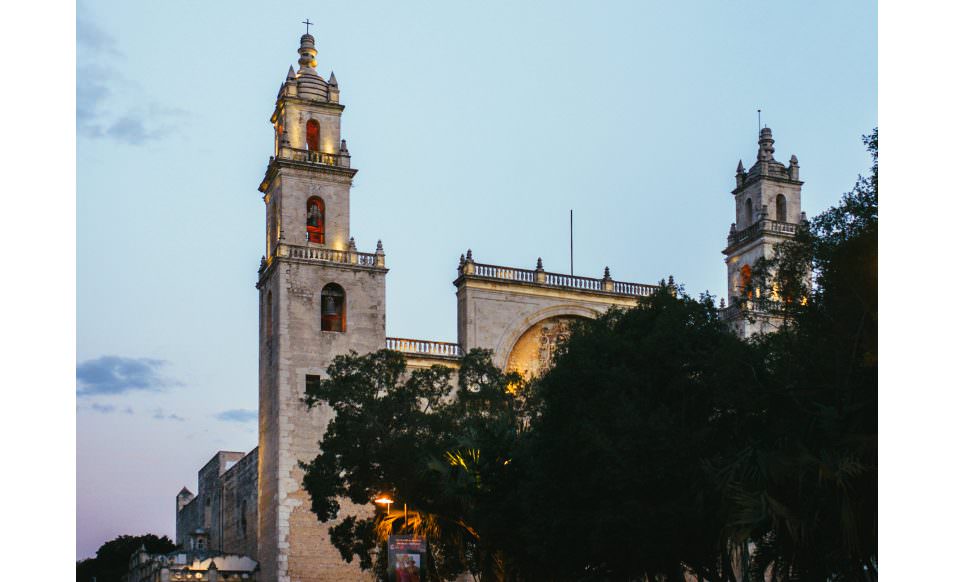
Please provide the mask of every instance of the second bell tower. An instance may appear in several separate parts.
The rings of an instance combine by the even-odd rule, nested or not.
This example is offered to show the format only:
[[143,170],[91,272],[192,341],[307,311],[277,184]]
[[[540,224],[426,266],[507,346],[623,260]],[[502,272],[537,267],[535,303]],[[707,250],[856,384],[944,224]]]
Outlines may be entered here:
[[266,213],[266,245],[256,284],[260,294],[258,557],[263,582],[303,582],[364,579],[356,564],[346,564],[330,542],[328,528],[335,523],[320,524],[310,509],[310,497],[301,485],[303,474],[298,462],[310,462],[317,453],[332,411],[326,408],[308,409],[303,400],[306,387],[321,382],[333,357],[350,352],[366,353],[385,348],[385,258],[380,240],[374,253],[360,253],[350,231],[350,192],[355,173],[345,141],[341,139],[341,118],[344,106],[339,103],[339,88],[333,72],[327,81],[317,73],[315,37],[307,33],[301,37],[297,72],[291,67],[279,91],[271,120],[275,134],[274,150],[261,186]]
[[[735,221],[731,224],[725,250],[728,282],[729,320],[740,336],[747,337],[754,334],[774,331],[780,323],[779,319],[757,307],[759,302],[751,300],[762,298],[744,296],[752,275],[752,270],[760,259],[771,259],[776,244],[793,238],[799,225],[805,218],[801,208],[801,193],[800,168],[796,156],[792,154],[788,167],[774,159],[775,147],[771,129],[765,126],[759,133],[759,148],[755,162],[747,171],[740,159],[736,173],[736,188],[731,192],[735,200]],[[772,291],[757,289],[754,293],[771,295]]]

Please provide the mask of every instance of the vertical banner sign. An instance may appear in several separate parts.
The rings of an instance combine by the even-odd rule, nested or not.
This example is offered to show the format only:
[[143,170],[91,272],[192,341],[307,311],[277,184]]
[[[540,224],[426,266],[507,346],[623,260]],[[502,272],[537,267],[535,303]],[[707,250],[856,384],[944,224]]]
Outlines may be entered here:
[[388,539],[388,578],[390,582],[421,582],[427,579],[425,574],[426,566],[426,538],[407,535],[391,535]]

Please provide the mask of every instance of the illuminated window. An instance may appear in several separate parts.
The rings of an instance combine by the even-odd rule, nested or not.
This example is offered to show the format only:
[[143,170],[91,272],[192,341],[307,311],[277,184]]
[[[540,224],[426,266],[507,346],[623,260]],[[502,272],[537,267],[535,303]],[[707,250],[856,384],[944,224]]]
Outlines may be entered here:
[[[751,267],[747,263],[740,268],[739,287],[739,291],[745,291],[746,287],[748,287],[751,281],[752,273]],[[751,292],[748,293],[751,295]]]
[[779,194],[776,199],[776,221],[787,222],[787,203],[785,197],[781,194]]
[[342,287],[335,283],[329,283],[322,289],[321,296],[321,331],[327,331],[344,332],[346,328],[346,298],[345,293]]
[[319,144],[320,128],[318,122],[313,119],[309,119],[306,125],[306,139],[307,149],[310,151],[319,151]]
[[306,206],[306,222],[307,238],[309,242],[324,244],[325,240],[325,205],[323,201],[320,197],[315,196],[308,199]]

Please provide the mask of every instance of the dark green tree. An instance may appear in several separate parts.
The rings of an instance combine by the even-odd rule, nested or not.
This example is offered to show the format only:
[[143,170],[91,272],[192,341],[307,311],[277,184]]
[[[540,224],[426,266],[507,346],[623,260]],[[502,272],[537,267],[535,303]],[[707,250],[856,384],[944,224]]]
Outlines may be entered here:
[[731,579],[731,549],[723,535],[724,518],[718,493],[708,476],[705,461],[733,450],[745,440],[741,407],[761,385],[760,365],[751,349],[724,326],[710,296],[694,300],[673,285],[664,286],[640,308],[610,312],[598,320],[580,323],[556,359],[554,367],[536,385],[536,396],[541,402],[540,416],[515,461],[520,472],[519,495],[527,511],[521,530],[536,579],[569,580],[682,580],[686,568],[712,581]]
[[878,130],[863,139],[874,161],[869,177],[860,178],[839,204],[813,219],[792,242],[777,246],[774,258],[756,267],[755,284],[786,289],[785,298],[803,297],[806,301],[791,301],[782,306],[790,322],[778,333],[759,338],[752,346],[761,351],[767,367],[765,388],[756,401],[766,411],[760,430],[751,432],[751,441],[722,465],[717,477],[729,501],[727,524],[737,539],[751,539],[758,543],[751,570],[756,578],[773,571],[778,579],[821,580],[875,580],[877,576],[877,268]]
[[153,534],[147,534],[138,536],[122,535],[101,545],[94,558],[77,561],[77,582],[89,582],[94,578],[99,582],[121,582],[122,577],[127,573],[130,559],[133,553],[143,546],[151,553],[169,553],[176,549],[175,544],[166,536],[159,537]]
[[[336,412],[322,440],[322,453],[305,466],[304,487],[311,493],[313,511],[322,522],[338,517],[341,497],[366,506],[382,494],[395,500],[389,516],[380,508],[372,517],[344,516],[342,523],[331,529],[331,540],[347,562],[357,557],[362,568],[383,573],[387,556],[380,549],[388,533],[426,533],[431,551],[430,569],[441,579],[452,580],[465,571],[493,576],[509,568],[507,557],[495,539],[502,526],[498,492],[509,486],[508,466],[516,443],[525,425],[526,403],[516,396],[523,384],[516,374],[504,374],[492,364],[488,350],[474,350],[462,357],[455,387],[453,371],[443,365],[408,373],[402,353],[383,350],[363,356],[352,354],[336,358],[328,370],[329,378],[305,398],[309,406],[327,405]],[[404,503],[408,508],[408,520],[404,520]]]

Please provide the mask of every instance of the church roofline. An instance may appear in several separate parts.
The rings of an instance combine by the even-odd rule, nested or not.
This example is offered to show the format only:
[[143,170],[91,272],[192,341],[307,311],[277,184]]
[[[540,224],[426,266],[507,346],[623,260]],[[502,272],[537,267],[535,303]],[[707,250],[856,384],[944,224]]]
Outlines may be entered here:
[[458,276],[453,283],[458,289],[464,286],[470,281],[485,281],[496,284],[503,284],[537,289],[533,293],[539,293],[538,289],[547,289],[562,293],[586,294],[607,297],[627,297],[636,300],[649,296],[659,288],[655,285],[631,282],[615,281],[610,277],[608,267],[602,279],[548,272],[542,268],[542,262],[538,260],[538,267],[534,270],[477,263],[473,261],[469,250],[466,258],[462,257],[458,270]]

